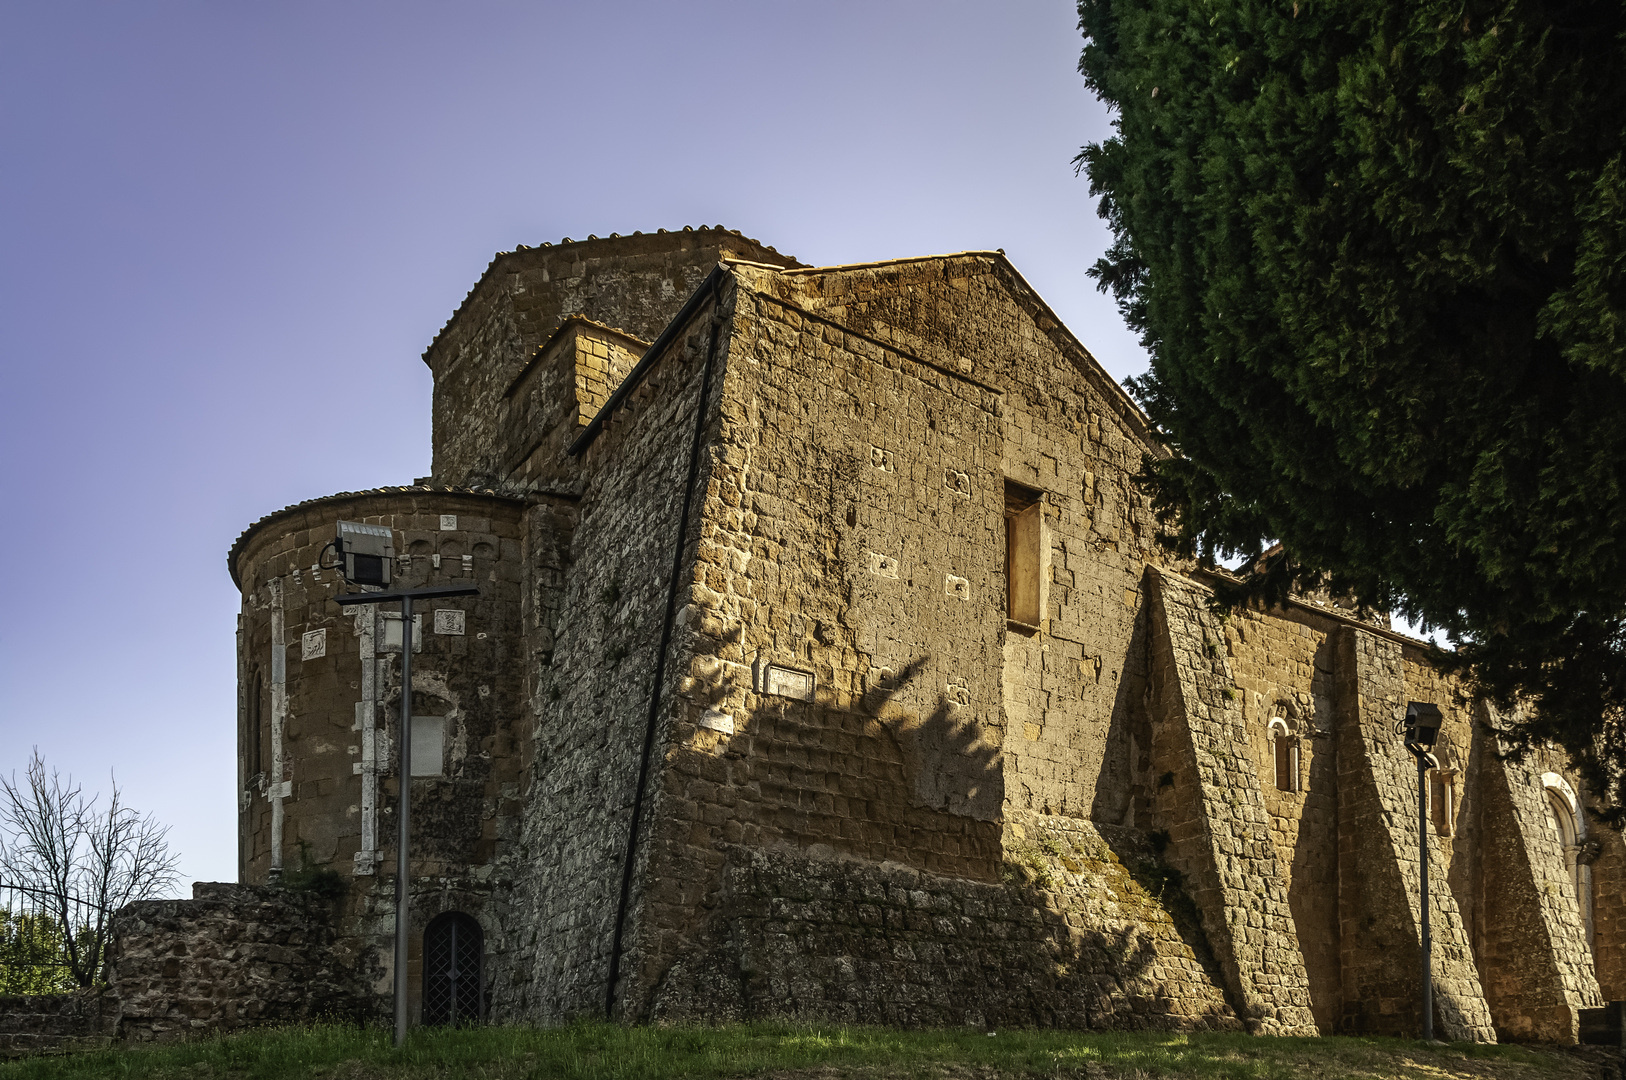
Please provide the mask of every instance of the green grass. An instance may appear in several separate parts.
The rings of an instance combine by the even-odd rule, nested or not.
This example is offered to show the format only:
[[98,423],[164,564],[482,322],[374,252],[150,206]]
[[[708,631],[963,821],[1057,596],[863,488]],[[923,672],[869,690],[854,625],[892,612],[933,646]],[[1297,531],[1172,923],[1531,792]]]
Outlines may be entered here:
[[753,1024],[708,1028],[623,1027],[603,1024],[577,1024],[555,1030],[512,1027],[417,1031],[398,1052],[384,1030],[337,1026],[269,1029],[164,1046],[118,1049],[0,1063],[0,1080],[76,1080],[80,1078],[231,1078],[235,1080],[352,1080],[438,1078],[612,1080],[770,1076],[778,1078],[907,1077],[995,1080],[1036,1077],[1208,1077],[1295,1080],[1311,1077],[1424,1077],[1564,1078],[1597,1076],[1598,1065],[1574,1054],[1510,1046],[1432,1045],[1388,1039],[1271,1039],[1227,1034],[1111,1033],[919,1031],[836,1025]]

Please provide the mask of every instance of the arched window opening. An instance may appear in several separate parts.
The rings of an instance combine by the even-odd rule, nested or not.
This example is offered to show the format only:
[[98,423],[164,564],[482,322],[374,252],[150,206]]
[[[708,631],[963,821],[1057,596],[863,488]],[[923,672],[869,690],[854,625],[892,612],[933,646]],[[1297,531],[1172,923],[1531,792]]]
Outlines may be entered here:
[[262,674],[256,670],[252,679],[247,707],[247,720],[245,736],[245,776],[250,786],[258,785],[263,778],[264,760],[262,745],[264,734],[262,697],[264,693]]
[[423,1023],[428,1026],[457,1026],[479,1023],[483,1015],[483,933],[477,921],[465,912],[449,912],[436,917],[425,928],[423,943]]
[[1541,777],[1550,814],[1563,849],[1564,866],[1582,923],[1583,932],[1589,948],[1594,945],[1590,866],[1584,854],[1587,848],[1585,817],[1574,791],[1560,774],[1549,772]]
[[1300,771],[1300,740],[1284,717],[1276,717],[1269,721],[1268,728],[1273,746],[1275,769],[1275,785],[1280,791],[1295,792],[1302,790]]

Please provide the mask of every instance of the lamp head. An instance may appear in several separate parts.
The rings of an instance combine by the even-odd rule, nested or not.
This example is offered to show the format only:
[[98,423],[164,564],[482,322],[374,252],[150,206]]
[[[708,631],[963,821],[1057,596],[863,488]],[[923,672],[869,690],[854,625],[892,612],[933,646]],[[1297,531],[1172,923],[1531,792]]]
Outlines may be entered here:
[[1408,705],[1402,730],[1405,742],[1409,745],[1427,749],[1434,745],[1443,722],[1443,715],[1436,704],[1412,701]]
[[393,555],[393,530],[385,526],[339,520],[337,524],[336,550],[339,557],[341,574],[349,583],[361,585],[388,586],[391,582],[391,574]]

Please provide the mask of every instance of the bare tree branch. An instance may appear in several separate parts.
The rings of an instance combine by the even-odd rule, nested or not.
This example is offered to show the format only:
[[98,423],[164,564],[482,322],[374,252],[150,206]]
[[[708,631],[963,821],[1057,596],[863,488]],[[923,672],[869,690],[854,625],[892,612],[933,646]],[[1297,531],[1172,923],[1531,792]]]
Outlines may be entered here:
[[176,886],[178,855],[169,849],[167,827],[125,805],[115,779],[105,810],[98,809],[99,797],[87,800],[77,783],[46,767],[35,749],[23,779],[0,776],[0,880],[29,891],[62,929],[63,951],[75,982],[87,987],[102,973],[112,913],[129,902],[163,896]]

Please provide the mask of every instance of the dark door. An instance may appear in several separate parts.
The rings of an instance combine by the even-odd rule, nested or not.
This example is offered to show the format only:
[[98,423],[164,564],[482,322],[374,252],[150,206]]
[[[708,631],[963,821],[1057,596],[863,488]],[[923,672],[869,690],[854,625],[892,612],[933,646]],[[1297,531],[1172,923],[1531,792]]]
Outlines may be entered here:
[[476,920],[465,913],[451,912],[438,916],[430,922],[424,933],[423,964],[423,1024],[428,1025],[461,1025],[479,1023],[483,1012],[483,980],[482,976],[483,934]]

